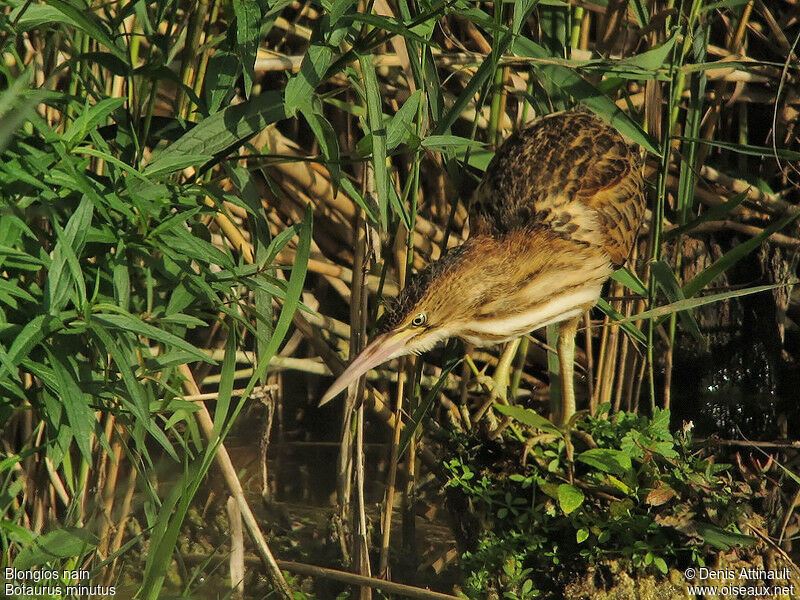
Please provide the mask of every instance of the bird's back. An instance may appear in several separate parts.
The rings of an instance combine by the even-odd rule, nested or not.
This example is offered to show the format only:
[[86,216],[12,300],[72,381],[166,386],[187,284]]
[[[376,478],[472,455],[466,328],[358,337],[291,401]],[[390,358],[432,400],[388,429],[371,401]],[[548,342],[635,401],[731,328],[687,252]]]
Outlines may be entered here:
[[547,229],[559,236],[579,243],[602,247],[614,265],[622,265],[628,257],[645,208],[641,161],[635,149],[627,143],[617,131],[590,113],[583,111],[569,111],[546,116],[510,136],[498,149],[475,195],[470,213],[471,235],[497,236],[524,229]]

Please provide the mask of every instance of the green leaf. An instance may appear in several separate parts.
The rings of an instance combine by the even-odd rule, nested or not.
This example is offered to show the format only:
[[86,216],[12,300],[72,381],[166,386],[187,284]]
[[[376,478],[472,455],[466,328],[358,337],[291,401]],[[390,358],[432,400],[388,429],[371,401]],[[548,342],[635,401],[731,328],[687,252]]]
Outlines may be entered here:
[[584,463],[608,473],[612,473],[621,476],[627,474],[632,468],[630,456],[620,450],[612,449],[593,448],[585,451],[576,456],[576,460]]
[[691,298],[723,272],[729,269],[742,258],[760,246],[761,243],[774,233],[781,230],[800,217],[800,210],[788,213],[765,228],[757,235],[740,244],[728,252],[700,273],[684,287],[684,293],[687,298]]
[[[555,85],[571,95],[620,132],[653,154],[660,156],[658,144],[621,110],[616,105],[614,101],[584,79],[573,69],[565,66],[550,64],[542,64],[535,67],[538,72],[549,80]],[[525,38],[519,37],[514,42],[513,49],[516,54],[532,58],[550,60],[550,54],[545,48]]]
[[135,333],[152,339],[185,351],[191,354],[196,360],[216,364],[208,355],[181,338],[147,323],[127,313],[121,312],[117,313],[93,313],[91,319],[107,326]]
[[539,2],[539,0],[516,0],[513,4],[513,8],[512,31],[514,36],[518,36],[522,27],[525,23],[533,10]]
[[503,405],[495,403],[494,408],[503,415],[510,416],[524,425],[536,428],[559,437],[563,437],[563,434],[559,428],[550,421],[539,415],[531,409],[515,406],[507,405]]
[[18,34],[48,24],[56,26],[63,24],[79,27],[77,22],[73,21],[70,17],[61,11],[54,7],[41,4],[37,4],[22,2],[12,10],[8,17],[9,21],[14,23],[14,29]]
[[647,288],[638,276],[626,267],[622,267],[614,272],[610,277],[638,295],[645,298],[648,296]]
[[257,0],[233,0],[232,4],[236,18],[236,49],[243,68],[245,97],[249,98],[252,86],[257,49],[259,40],[261,11]]
[[94,549],[100,541],[85,528],[63,528],[38,536],[31,545],[23,548],[15,558],[14,563],[15,568],[24,570],[36,566],[43,566],[61,559],[77,557]]
[[580,528],[576,533],[576,542],[579,544],[585,541],[589,536],[589,532],[588,528]]
[[155,155],[152,161],[142,172],[149,177],[154,173],[164,174],[182,169],[189,165],[185,164],[186,157],[193,157],[194,165],[203,164],[210,157],[236,147],[271,124],[287,117],[280,92],[266,92],[238,105],[230,106],[204,120],[169,146]]
[[[375,190],[380,213],[381,223],[384,230],[388,227],[388,206],[390,201],[388,172],[387,165],[387,132],[383,123],[382,100],[371,55],[359,55],[359,61],[361,68],[366,95],[367,115],[367,122],[372,141],[372,157],[374,173]],[[403,220],[407,228],[411,229],[410,217],[404,207],[396,205],[396,211]]]
[[299,71],[288,80],[285,89],[285,108],[287,116],[294,116],[299,109],[310,107],[314,92],[321,82],[332,62],[333,50],[327,45],[317,43],[311,45],[306,52]]
[[769,285],[757,286],[750,288],[715,294],[699,298],[691,298],[646,311],[629,317],[624,317],[614,323],[621,324],[642,319],[653,319],[684,310],[688,310],[700,306],[727,299],[739,297],[771,290],[784,286],[797,284],[797,281],[788,282]]
[[558,486],[558,503],[563,512],[568,515],[578,508],[584,501],[585,497],[582,491],[576,487],[569,484],[562,484]]
[[150,163],[144,170],[144,175],[150,178],[158,178],[164,175],[168,175],[186,168],[205,164],[214,157],[210,154],[175,154],[168,156],[163,156],[159,154],[157,163]]
[[664,233],[663,239],[666,241],[673,239],[683,234],[691,231],[703,223],[723,218],[738,206],[748,199],[748,192],[744,191],[727,201],[704,211],[700,216],[684,225],[674,228]]
[[660,557],[654,557],[653,563],[660,572],[665,575],[668,573],[668,567],[664,559]]
[[630,66],[649,71],[654,71],[662,67],[667,60],[679,36],[673,35],[669,40],[657,47],[640,54],[620,60],[617,64],[620,65]]
[[370,13],[359,12],[348,15],[342,21],[348,20],[365,23],[371,25],[375,28],[385,30],[403,37],[406,41],[410,40],[422,45],[427,45],[427,40],[415,33],[398,20]]
[[[181,254],[205,264],[215,264],[227,269],[231,269],[235,266],[232,257],[217,247],[184,228],[175,228],[158,236],[165,243],[165,247],[169,248],[175,253]],[[172,259],[176,258],[173,253]]]
[[471,78],[453,105],[439,121],[433,131],[432,135],[442,135],[446,133],[461,114],[468,104],[474,101],[474,96],[494,73],[497,66],[496,58],[502,55],[507,49],[513,38],[510,31],[496,43],[496,51],[492,59],[484,61],[477,71]]
[[482,148],[486,144],[475,140],[452,135],[429,135],[421,141],[421,145],[426,148],[437,151],[442,151],[452,149],[460,150],[467,148]]
[[[664,292],[670,302],[675,302],[685,300],[685,297],[678,281],[672,269],[663,261],[654,261],[651,265],[651,270],[658,285]],[[701,332],[693,314],[687,311],[681,311],[678,314],[684,327],[704,349],[709,344]]]
[[63,139],[69,145],[74,144],[84,139],[89,132],[94,130],[99,124],[103,123],[110,114],[119,108],[126,102],[126,98],[106,98],[80,112],[78,117],[70,125],[64,134]]
[[413,120],[416,118],[422,96],[422,90],[417,90],[411,95],[390,120],[387,129],[387,152],[391,153],[414,133]]
[[128,57],[126,52],[114,43],[107,32],[103,27],[100,20],[89,10],[81,11],[68,3],[61,0],[45,0],[45,2],[67,18],[74,25],[88,34],[95,40],[105,46],[119,59],[128,64]]
[[51,363],[56,380],[57,388],[52,391],[61,397],[67,418],[72,430],[72,436],[75,440],[80,451],[87,463],[91,464],[92,460],[90,444],[96,421],[95,414],[88,403],[88,397],[83,393],[75,380],[73,370],[66,357],[58,353],[53,353],[47,345],[45,348]]
[[225,99],[232,90],[238,76],[241,60],[234,53],[223,51],[216,51],[209,59],[204,87],[204,97],[209,114],[216,113]]
[[285,300],[269,342],[262,355],[258,357],[258,364],[241,397],[243,401],[248,397],[257,383],[262,379],[268,368],[270,361],[277,351],[288,331],[295,312],[299,306],[305,280],[310,253],[313,225],[313,213],[311,205],[306,208],[305,216],[299,230],[299,239],[293,268],[286,287]]
[[[58,241],[53,254],[53,260],[48,271],[45,292],[45,299],[48,311],[52,315],[59,313],[65,306],[72,291],[77,292],[79,301],[82,306],[86,299],[85,284],[83,272],[77,257],[81,254],[92,219],[93,205],[89,198],[84,196],[62,232],[57,230]],[[72,278],[68,276],[67,271],[71,274]]]
[[436,382],[428,392],[423,400],[417,406],[409,421],[403,429],[400,440],[399,445],[400,450],[398,456],[403,455],[414,434],[420,426],[424,417],[434,402],[453,369],[461,363],[461,359],[453,361],[445,367]]
[[[800,160],[800,152],[782,148],[776,148],[750,145],[697,138],[678,136],[673,136],[673,139],[703,144],[727,150],[734,153],[760,157],[776,157],[782,159],[795,161]],[[720,66],[714,62],[709,68],[717,68]],[[726,67],[731,63],[725,62]]]
[[717,526],[711,524],[693,520],[693,524],[698,534],[703,538],[704,542],[716,549],[727,552],[734,546],[739,546],[750,547],[756,543],[756,538],[749,536],[724,530]]
[[343,178],[340,163],[340,156],[338,140],[335,132],[333,128],[322,112],[315,107],[300,107],[301,112],[310,126],[319,145],[326,162],[325,163],[329,170],[334,187],[334,195],[337,191],[338,185]]
[[633,323],[636,319],[627,319],[615,309],[604,299],[600,298],[597,304],[598,308],[612,319],[614,324],[618,324],[622,326],[623,330],[635,340],[643,344],[647,344],[647,338],[643,332],[636,327]]

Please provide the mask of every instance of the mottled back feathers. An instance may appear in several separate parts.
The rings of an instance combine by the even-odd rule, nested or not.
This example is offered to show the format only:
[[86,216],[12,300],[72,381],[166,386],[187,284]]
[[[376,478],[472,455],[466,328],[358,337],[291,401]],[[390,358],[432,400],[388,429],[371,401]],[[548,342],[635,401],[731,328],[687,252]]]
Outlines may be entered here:
[[616,266],[621,266],[628,257],[645,208],[641,162],[637,152],[629,146],[617,131],[590,113],[583,111],[569,111],[546,116],[510,136],[499,148],[475,194],[470,213],[471,235],[502,235],[518,229],[545,228],[574,241],[602,247]]
[[[528,312],[551,296],[590,287],[596,295],[614,266],[621,266],[629,255],[645,208],[641,161],[633,148],[627,144],[618,132],[588,112],[572,111],[546,116],[510,136],[498,150],[473,198],[470,213],[470,237],[462,246],[448,250],[441,258],[411,278],[396,300],[388,305],[381,331],[389,331],[408,323],[415,313],[426,312],[431,319],[454,326],[468,318],[476,328],[483,322]],[[587,301],[586,309],[597,300]]]

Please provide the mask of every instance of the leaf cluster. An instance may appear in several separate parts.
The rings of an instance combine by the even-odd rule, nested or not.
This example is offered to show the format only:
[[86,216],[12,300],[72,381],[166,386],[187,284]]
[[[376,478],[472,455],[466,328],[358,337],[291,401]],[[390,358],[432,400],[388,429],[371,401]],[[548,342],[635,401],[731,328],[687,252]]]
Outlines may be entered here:
[[[669,429],[669,411],[657,409],[652,418],[623,412],[578,420],[574,431],[565,435],[553,435],[551,427],[539,428],[550,432],[538,435],[523,464],[473,441],[456,438],[457,456],[444,464],[449,474],[447,489],[469,500],[481,525],[475,546],[463,556],[470,590],[493,589],[513,594],[505,597],[533,598],[589,565],[621,563],[632,568],[664,574],[670,569],[703,564],[714,552],[749,545],[755,540],[741,533],[739,525],[759,498],[747,484],[734,481],[727,464],[718,464],[702,447],[694,447],[683,432],[673,436]],[[521,590],[529,576],[535,585]],[[531,413],[530,420],[542,419],[527,409],[520,409]],[[505,568],[524,575],[511,577]]]

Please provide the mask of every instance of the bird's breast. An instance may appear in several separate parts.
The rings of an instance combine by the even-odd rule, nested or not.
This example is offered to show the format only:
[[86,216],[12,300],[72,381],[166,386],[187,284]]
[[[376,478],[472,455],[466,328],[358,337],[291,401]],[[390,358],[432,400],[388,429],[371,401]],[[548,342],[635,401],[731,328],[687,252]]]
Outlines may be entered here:
[[584,284],[565,289],[556,288],[552,294],[542,296],[538,294],[530,303],[522,304],[518,312],[478,316],[463,324],[458,334],[463,340],[479,347],[508,341],[547,325],[563,321],[577,316],[595,304],[600,296],[603,280],[595,279]]

